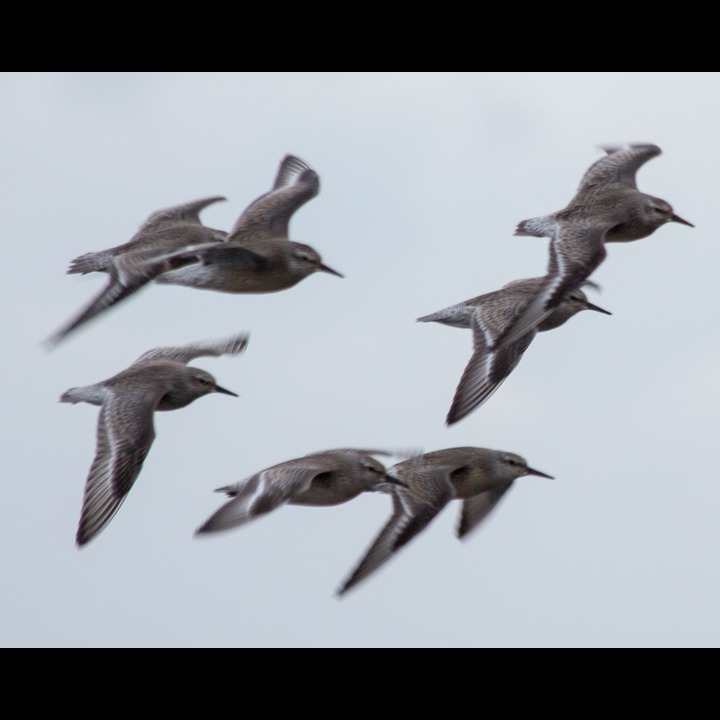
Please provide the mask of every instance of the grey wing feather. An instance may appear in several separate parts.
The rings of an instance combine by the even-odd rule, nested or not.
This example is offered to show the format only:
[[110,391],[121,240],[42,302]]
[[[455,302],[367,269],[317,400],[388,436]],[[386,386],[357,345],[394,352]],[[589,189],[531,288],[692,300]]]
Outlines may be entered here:
[[335,449],[327,450],[310,453],[304,457],[316,457],[320,458],[325,455],[331,456],[337,454],[348,455],[355,457],[361,457],[367,455],[393,456],[397,453],[385,450],[371,449],[347,448],[337,448]]
[[222,196],[215,196],[207,198],[193,201],[162,209],[151,214],[143,224],[141,230],[153,227],[166,222],[188,222],[201,224],[199,213],[204,209],[210,205],[228,199]]
[[257,270],[266,267],[268,263],[267,259],[235,242],[221,240],[211,242],[188,245],[148,260],[152,264],[161,264],[161,272],[170,272],[189,265],[200,263],[207,265],[225,266],[237,270]]
[[428,525],[437,516],[437,510],[426,504],[409,501],[407,496],[400,500],[399,493],[394,493],[393,498],[393,513],[390,519],[376,537],[361,560],[336,593],[342,595],[374,572],[391,558],[397,551],[401,547]]
[[523,297],[527,297],[531,294],[539,290],[544,281],[544,277],[536,277],[532,278],[528,278],[518,279],[508,282],[500,290],[506,292],[511,291],[517,294],[518,299]]
[[[133,393],[110,394],[100,410],[98,421],[96,453],[86,481],[80,520],[76,537],[77,544],[81,546],[90,541],[107,526],[119,509],[137,478],[155,437],[152,415],[157,398],[144,387]],[[159,395],[163,391],[156,389],[155,394]]]
[[290,501],[298,494],[308,489],[316,476],[327,469],[322,463],[291,461],[264,470],[237,484],[217,490],[229,494],[232,498],[217,510],[196,532],[200,534],[220,531],[237,527],[259,516],[267,513]]
[[249,333],[240,333],[221,340],[192,343],[182,346],[157,348],[146,352],[137,359],[133,365],[158,360],[169,360],[186,364],[194,359],[204,356],[212,356],[219,357],[227,354],[234,355],[238,354],[246,348],[249,338]]
[[393,493],[393,512],[390,518],[380,531],[363,557],[336,593],[342,595],[378,569],[430,524],[430,523],[455,495],[449,480],[450,468],[442,466],[428,467],[419,466],[410,459],[402,465],[412,473],[412,485],[410,491],[399,487]]
[[132,282],[124,284],[116,277],[111,277],[110,281],[92,301],[74,318],[48,338],[44,343],[49,347],[54,347],[71,333],[87,322],[103,313],[111,307],[133,294],[153,279],[154,275],[151,269],[148,276],[136,276]]
[[475,528],[481,523],[496,506],[513,484],[509,483],[506,485],[493,488],[471,498],[468,498],[463,501],[457,532],[458,538],[463,539]]
[[225,355],[235,355],[241,353],[247,346],[249,339],[249,333],[240,333],[221,340],[191,343],[187,345],[156,348],[146,352],[137,359],[132,365],[133,366],[156,360],[168,360],[186,364],[194,359],[204,356],[210,356],[219,357]]
[[536,294],[516,320],[502,332],[493,345],[494,350],[518,340],[526,333],[536,328],[562,301],[568,293],[582,286],[592,273],[602,262],[606,256],[604,241],[605,235],[611,224],[598,224],[586,227],[578,227],[572,223],[560,223],[556,236],[551,239],[548,267],[548,273],[540,291]]
[[661,154],[660,148],[652,144],[636,144],[624,147],[612,146],[603,147],[607,155],[596,161],[585,173],[578,189],[578,193],[598,185],[612,183],[619,183],[637,190],[636,174],[640,167],[653,158]]
[[154,227],[158,230],[154,233],[140,232],[125,246],[126,250],[114,256],[113,263],[105,269],[110,278],[108,283],[92,301],[74,318],[51,336],[45,343],[50,347],[56,345],[69,334],[92,319],[134,294],[169,269],[167,258],[173,257],[175,253],[161,254],[163,248],[167,249],[167,245],[176,246],[178,242],[190,238],[201,243],[209,243],[216,238],[217,231],[205,227],[179,223],[174,227],[167,226],[159,222]]
[[289,155],[281,161],[273,189],[254,200],[244,211],[233,227],[228,239],[243,243],[248,241],[263,240],[273,237],[289,238],[289,223],[292,216],[299,208],[319,194],[319,175],[306,163],[297,157]]
[[315,172],[309,164],[296,156],[288,154],[282,160],[279,165],[273,187],[273,191],[293,185],[298,182],[307,171]]
[[482,309],[478,309],[473,314],[471,322],[474,340],[474,351],[459,381],[446,421],[448,425],[454,424],[482,405],[498,388],[514,369],[536,335],[536,330],[531,330],[514,342],[492,349],[498,334],[490,329]]

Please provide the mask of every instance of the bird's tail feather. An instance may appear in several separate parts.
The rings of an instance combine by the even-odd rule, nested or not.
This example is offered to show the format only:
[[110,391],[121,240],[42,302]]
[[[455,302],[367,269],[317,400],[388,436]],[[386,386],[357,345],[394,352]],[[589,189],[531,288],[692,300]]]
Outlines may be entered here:
[[518,223],[514,234],[518,236],[550,237],[555,227],[555,222],[551,216],[543,216],[524,220]]
[[85,274],[91,272],[108,271],[108,256],[106,252],[90,252],[82,255],[72,260],[67,271],[68,274]]

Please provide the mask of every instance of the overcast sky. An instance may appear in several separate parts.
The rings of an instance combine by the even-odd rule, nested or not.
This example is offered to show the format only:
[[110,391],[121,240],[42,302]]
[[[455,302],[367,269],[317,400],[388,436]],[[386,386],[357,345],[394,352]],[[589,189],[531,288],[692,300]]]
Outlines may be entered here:
[[[7,73],[0,75],[1,224],[6,263],[3,297],[2,447],[0,645],[7,647],[717,647],[720,643],[720,474],[715,452],[720,426],[720,336],[717,319],[720,242],[714,219],[720,186],[720,73]],[[673,223],[632,244],[613,244],[593,277],[603,288],[589,298],[614,314],[582,313],[557,330],[539,334],[513,373],[485,405],[449,429],[443,422],[472,346],[471,333],[414,319],[520,278],[545,274],[547,241],[512,235],[518,221],[564,208],[603,143],[654,142],[664,151],[638,172],[639,189],[667,200],[695,229]],[[377,492],[333,508],[284,507],[241,529],[198,539],[192,533],[224,500],[212,490],[311,451],[341,447],[433,450],[464,445],[510,450],[557,479],[520,478],[488,520],[464,542],[456,540],[457,501],[377,573],[339,600],[334,593],[390,514],[390,499]],[[202,211],[205,223],[228,231],[247,204],[271,187],[280,158],[289,152],[306,160],[320,173],[321,193],[295,214],[290,237],[312,245],[345,279],[319,273],[286,291],[252,297],[152,284],[47,352],[41,342],[81,308],[105,283],[105,275],[66,275],[75,256],[125,243],[152,211],[215,194],[229,198]],[[97,407],[58,403],[65,389],[110,378],[150,348],[224,337],[249,331],[249,348],[240,356],[195,360],[240,398],[214,395],[155,418],[157,438],[129,497],[105,531],[80,551],[74,543],[85,479],[95,450]]]

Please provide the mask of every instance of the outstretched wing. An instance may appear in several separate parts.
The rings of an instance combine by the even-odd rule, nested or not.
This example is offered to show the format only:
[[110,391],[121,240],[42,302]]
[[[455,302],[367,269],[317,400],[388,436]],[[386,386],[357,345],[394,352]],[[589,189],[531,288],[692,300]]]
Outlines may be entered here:
[[260,241],[274,237],[289,238],[289,223],[292,216],[299,208],[319,193],[319,176],[306,162],[292,155],[287,155],[280,164],[272,190],[257,198],[246,208],[233,227],[227,239],[244,243],[250,241]]
[[335,448],[337,449],[323,450],[310,453],[305,457],[309,458],[314,457],[321,458],[325,456],[331,457],[338,454],[347,455],[358,458],[369,455],[392,456],[398,453],[387,450],[352,448]]
[[548,272],[541,287],[518,318],[496,339],[493,348],[505,347],[518,340],[528,332],[535,329],[544,319],[550,315],[568,293],[584,285],[590,276],[606,257],[605,236],[613,223],[598,223],[584,227],[571,221],[558,223],[555,233],[551,240],[549,252]]
[[161,347],[147,351],[134,362],[131,367],[157,360],[169,360],[185,364],[199,357],[206,356],[220,357],[227,354],[236,355],[240,353],[246,348],[249,338],[249,333],[240,333],[221,340],[213,341],[197,342],[182,346]]
[[153,411],[159,397],[165,390],[157,386],[142,386],[133,391],[123,388],[122,393],[109,393],[101,408],[98,419],[96,453],[86,481],[80,519],[76,537],[78,547],[86,544],[105,528],[115,515],[124,501],[137,478],[154,439]]
[[661,154],[661,149],[653,144],[633,144],[626,146],[606,146],[602,148],[607,154],[595,162],[586,172],[577,191],[581,192],[595,186],[610,183],[619,183],[637,190],[636,174],[640,167],[653,158]]
[[50,336],[45,342],[48,347],[52,348],[81,326],[132,295],[163,273],[167,268],[163,263],[159,262],[153,249],[149,248],[144,250],[137,250],[115,258],[115,264],[108,270],[109,280],[106,286],[71,320]]
[[222,196],[216,196],[207,198],[196,200],[159,210],[151,214],[143,224],[140,229],[141,232],[161,224],[168,223],[185,222],[201,224],[199,213],[210,205],[228,199]]
[[103,313],[113,306],[132,295],[158,276],[165,269],[158,265],[148,264],[140,264],[133,268],[133,272],[126,272],[122,279],[115,273],[110,274],[110,278],[107,284],[80,313],[54,333],[45,341],[46,347],[53,348],[70,334],[89,321]]
[[[109,263],[102,269],[109,274],[109,283],[79,314],[49,338],[45,343],[52,348],[70,333],[136,292],[171,268],[167,258],[172,257],[176,248],[190,245],[221,244],[224,234],[200,224],[198,217],[196,222],[183,218],[179,208],[191,208],[210,202],[206,200],[179,206],[174,209],[160,211],[161,217],[145,224],[132,240],[120,247],[122,252],[108,251]],[[172,210],[179,212],[177,217],[164,216]],[[75,261],[82,260],[83,256]]]
[[337,591],[337,595],[342,595],[380,568],[405,545],[427,527],[449,501],[454,498],[454,491],[449,479],[451,468],[443,466],[423,466],[420,462],[409,460],[394,467],[403,466],[406,471],[396,475],[409,486],[393,488],[393,513],[355,568]]
[[475,528],[481,523],[496,506],[513,484],[512,482],[505,485],[493,488],[463,501],[460,517],[457,529],[457,534],[458,538],[463,539]]
[[465,417],[480,406],[492,395],[515,368],[537,333],[536,329],[530,330],[517,340],[495,349],[493,347],[499,334],[492,325],[486,308],[478,308],[472,313],[471,324],[473,332],[474,350],[458,384],[446,421],[447,425],[452,425]]

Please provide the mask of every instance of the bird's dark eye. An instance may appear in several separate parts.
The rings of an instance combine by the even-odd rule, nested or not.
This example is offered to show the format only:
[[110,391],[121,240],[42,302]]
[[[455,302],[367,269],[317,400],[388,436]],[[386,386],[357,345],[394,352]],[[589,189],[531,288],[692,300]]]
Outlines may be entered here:
[[205,385],[209,385],[211,384],[210,381],[205,378],[199,377],[201,378],[197,378],[198,382],[201,384]]

